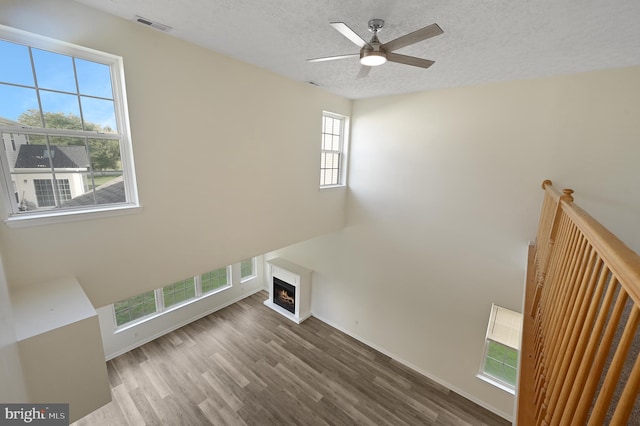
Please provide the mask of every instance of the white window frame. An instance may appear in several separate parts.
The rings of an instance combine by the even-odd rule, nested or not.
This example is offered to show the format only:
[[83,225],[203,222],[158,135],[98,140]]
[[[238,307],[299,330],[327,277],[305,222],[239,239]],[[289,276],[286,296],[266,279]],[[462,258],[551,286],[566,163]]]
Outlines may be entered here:
[[[519,366],[520,346],[522,323],[522,314],[494,304],[492,304],[490,315],[485,338],[482,361],[478,373],[476,377],[514,395],[517,386]],[[515,368],[516,372],[516,384],[514,385],[486,372],[484,367],[488,356],[490,342],[491,343],[497,344],[509,349],[516,351],[518,359],[518,364]],[[501,315],[504,320],[499,320]]]
[[[243,260],[240,264],[240,283],[243,283],[248,281],[256,277],[257,275],[257,264],[256,257],[252,257],[251,259],[247,259]],[[252,271],[250,275],[243,277],[242,274],[242,262],[246,261],[250,260],[252,265]]]
[[[195,292],[195,296],[191,298],[167,307],[165,306],[163,290],[165,286],[153,290],[154,292],[156,307],[156,312],[151,313],[118,326],[116,317],[115,304],[111,304],[113,320],[114,328],[114,333],[118,333],[162,315],[213,295],[230,288],[233,286],[232,279],[232,264],[225,267],[227,281],[226,285],[205,293],[202,292],[202,274],[194,277]],[[180,280],[175,283],[167,284],[171,285],[185,280]]]
[[[320,189],[324,189],[346,187],[347,183],[348,146],[349,124],[349,117],[347,116],[327,111],[323,111],[322,114],[321,137],[321,156],[319,168],[320,172],[320,178],[322,181],[322,156],[326,153],[336,153],[340,155],[338,183],[324,184],[320,181]],[[339,150],[325,150],[323,146],[324,126],[324,118],[327,117],[340,120],[341,124],[340,141],[340,146]]]
[[[158,299],[157,290],[153,290],[154,295],[154,299],[156,311],[147,314],[143,316],[129,321],[121,325],[117,325],[117,317],[115,309],[115,303],[112,305],[113,323],[117,331],[118,330],[125,329],[137,324],[144,322],[149,319],[158,315],[161,306]],[[122,301],[131,299],[140,295],[139,294],[123,300]],[[140,294],[143,294],[150,292],[151,291],[147,291]]]
[[202,275],[197,276],[195,277],[196,283],[196,298],[208,297],[210,295],[215,294],[219,292],[228,288],[232,287],[232,267],[233,266],[229,265],[225,267],[226,273],[226,281],[227,281],[226,285],[205,293],[203,293],[202,288]]
[[[111,80],[116,121],[119,133],[109,134],[100,134],[100,138],[119,140],[126,199],[126,203],[99,205],[69,209],[38,210],[31,212],[19,212],[15,198],[9,167],[4,152],[0,157],[1,180],[0,189],[8,207],[5,213],[5,221],[9,226],[16,227],[62,222],[87,218],[101,217],[107,215],[130,213],[140,208],[138,196],[132,147],[124,75],[123,61],[121,57],[9,27],[0,24],[0,39],[94,62],[109,65],[111,73]],[[3,126],[0,130],[7,133],[40,134],[86,137],[96,137],[97,132]]]

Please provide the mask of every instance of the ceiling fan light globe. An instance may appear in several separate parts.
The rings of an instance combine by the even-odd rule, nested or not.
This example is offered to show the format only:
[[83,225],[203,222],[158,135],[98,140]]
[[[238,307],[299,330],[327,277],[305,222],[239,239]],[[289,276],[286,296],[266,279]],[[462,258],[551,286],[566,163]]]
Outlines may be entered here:
[[387,60],[386,56],[383,52],[377,51],[373,51],[369,52],[364,52],[361,56],[360,61],[361,65],[372,67],[377,66],[384,64]]

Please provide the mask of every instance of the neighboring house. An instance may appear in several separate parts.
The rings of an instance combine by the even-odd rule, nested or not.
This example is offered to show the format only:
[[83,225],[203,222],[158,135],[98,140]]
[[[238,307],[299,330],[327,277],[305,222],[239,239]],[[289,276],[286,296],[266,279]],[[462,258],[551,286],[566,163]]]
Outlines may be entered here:
[[[6,132],[2,132],[1,135],[5,151],[7,152],[9,161],[12,164],[16,164],[15,163],[20,146],[24,145],[29,144],[29,135],[24,134],[20,133]],[[23,124],[1,117],[0,118],[0,126],[20,126]]]
[[75,197],[69,201],[64,203],[62,207],[77,207],[97,205],[121,203],[125,202],[126,200],[124,181],[122,175],[102,185],[95,188],[95,191],[91,191],[77,197]]
[[[84,146],[51,146],[49,150],[46,145],[37,145],[23,144],[19,146],[15,162],[12,168],[12,181],[17,200],[21,210],[30,210],[47,207],[54,207],[86,193],[87,187],[85,180],[85,172],[89,171],[89,158]],[[49,170],[53,167],[57,192],[54,187],[53,177]]]

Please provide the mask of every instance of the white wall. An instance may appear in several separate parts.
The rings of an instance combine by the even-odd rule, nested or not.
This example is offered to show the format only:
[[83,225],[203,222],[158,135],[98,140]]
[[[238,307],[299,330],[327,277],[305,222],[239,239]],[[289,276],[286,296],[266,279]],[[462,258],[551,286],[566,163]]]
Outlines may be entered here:
[[22,365],[20,359],[11,304],[10,302],[9,295],[2,259],[0,257],[0,402],[7,403],[15,402],[16,403],[29,401],[28,399]]
[[350,115],[352,102],[303,83],[295,82],[182,41],[136,23],[117,18],[70,1],[7,0],[0,3],[0,24],[6,25],[123,56],[139,194],[143,209],[139,214],[17,229],[0,224],[0,245],[4,249],[7,279],[11,287],[34,285],[68,275],[76,276],[94,305],[98,307],[281,247],[343,227],[346,191],[318,191],[322,109]]
[[379,348],[507,417],[512,415],[513,397],[476,378],[483,350],[483,341],[492,302],[520,312],[527,243],[534,238],[542,198],[541,181],[551,178],[558,188],[573,187],[576,201],[635,250],[640,252],[640,173],[637,162],[640,157],[640,67],[526,81],[438,91],[355,102],[353,111],[347,225],[343,230],[271,253],[313,270],[312,313]]

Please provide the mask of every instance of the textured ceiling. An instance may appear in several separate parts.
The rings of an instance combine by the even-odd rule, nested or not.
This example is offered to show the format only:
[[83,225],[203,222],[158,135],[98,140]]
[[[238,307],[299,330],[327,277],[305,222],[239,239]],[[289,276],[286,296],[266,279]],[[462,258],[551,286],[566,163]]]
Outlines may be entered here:
[[[331,92],[354,99],[508,80],[517,80],[609,68],[640,65],[640,0],[515,0],[473,0],[451,1],[397,0],[380,1],[368,0],[95,0],[76,0],[82,3],[131,20],[138,15],[172,27],[169,34],[299,81],[313,82]],[[358,48],[330,26],[328,22],[343,21],[366,40],[371,38],[366,23],[373,18],[385,19],[386,23],[379,36],[382,43],[435,22],[444,30],[444,34],[402,49],[397,52],[436,61],[430,69],[424,69],[393,63],[373,68],[367,78],[356,79],[360,67],[357,58],[307,64],[304,59],[358,52]]]

